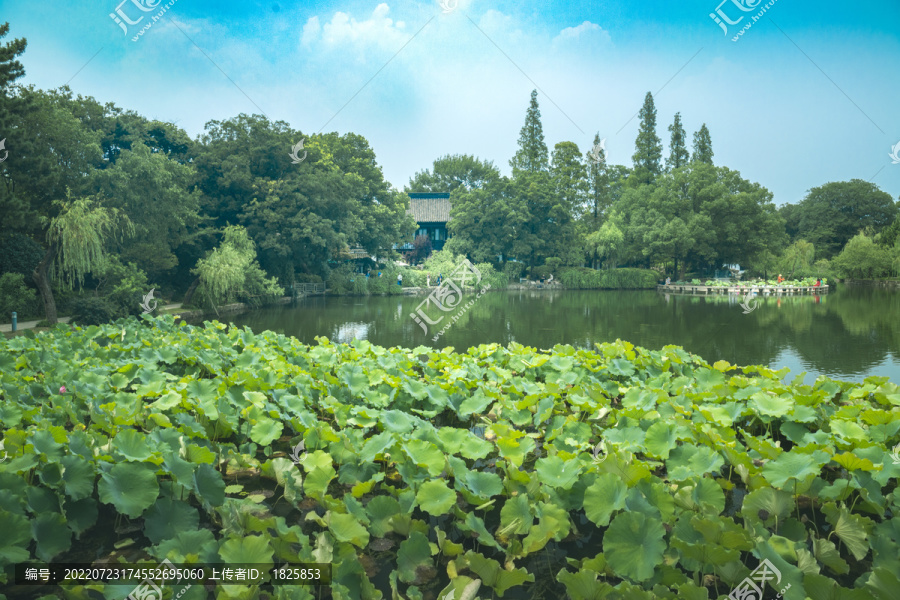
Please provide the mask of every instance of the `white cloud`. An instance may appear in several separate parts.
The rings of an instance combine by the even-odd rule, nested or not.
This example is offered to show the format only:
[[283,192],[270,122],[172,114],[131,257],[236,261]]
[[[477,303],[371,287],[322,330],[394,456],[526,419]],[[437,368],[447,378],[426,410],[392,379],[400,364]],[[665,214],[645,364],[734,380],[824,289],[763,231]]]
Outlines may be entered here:
[[321,28],[318,17],[314,16],[309,18],[302,31],[301,40],[304,46],[309,46],[318,38]]
[[594,36],[598,36],[602,42],[611,42],[611,38],[609,32],[604,30],[597,24],[586,20],[578,26],[563,28],[560,32],[553,40],[554,45],[565,42],[583,42],[590,39]]
[[396,49],[398,45],[407,42],[409,35],[405,30],[406,26],[404,21],[395,21],[389,17],[390,7],[385,3],[381,3],[374,10],[369,18],[361,21],[347,13],[338,11],[332,17],[330,21],[321,26],[318,17],[311,17],[304,26],[301,39],[303,44],[307,46],[312,43],[320,41],[325,45],[335,47],[339,46],[343,48],[349,45],[360,47],[375,46],[391,49]]

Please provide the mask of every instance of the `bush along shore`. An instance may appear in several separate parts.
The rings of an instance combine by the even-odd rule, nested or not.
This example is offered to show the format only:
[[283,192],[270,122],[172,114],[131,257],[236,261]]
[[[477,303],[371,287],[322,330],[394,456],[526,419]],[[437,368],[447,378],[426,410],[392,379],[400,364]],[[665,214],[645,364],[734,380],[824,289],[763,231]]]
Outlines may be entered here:
[[[332,564],[331,587],[233,585],[216,589],[219,598],[568,598],[579,600],[610,598],[725,598],[762,564],[770,568],[764,597],[900,599],[900,521],[893,518],[900,508],[900,457],[900,387],[884,378],[871,377],[861,384],[819,378],[811,385],[783,382],[786,371],[708,363],[676,346],[650,351],[619,340],[588,350],[559,345],[550,350],[484,345],[465,351],[376,347],[364,341],[338,346],[321,337],[313,347],[271,332],[255,333],[213,322],[191,327],[166,315],[0,340],[0,424],[4,457],[0,469],[0,567],[26,562],[218,563],[280,564],[300,561]],[[0,589],[10,597],[123,598],[129,588],[104,584],[32,587],[14,586],[7,569],[0,569]],[[187,589],[182,599],[206,598],[203,585]]]

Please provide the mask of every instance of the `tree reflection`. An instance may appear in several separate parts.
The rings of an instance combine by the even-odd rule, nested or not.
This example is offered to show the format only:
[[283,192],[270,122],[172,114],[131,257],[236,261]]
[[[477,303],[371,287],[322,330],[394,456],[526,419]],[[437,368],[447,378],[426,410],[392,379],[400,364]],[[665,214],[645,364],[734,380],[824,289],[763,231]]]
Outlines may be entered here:
[[[900,382],[900,293],[878,288],[841,286],[820,297],[808,295],[758,296],[756,309],[744,315],[739,295],[688,296],[647,291],[581,291],[531,290],[488,293],[477,299],[474,294],[464,296],[461,307],[449,313],[426,334],[409,316],[422,297],[312,297],[292,305],[263,309],[233,318],[236,324],[249,326],[256,331],[273,329],[312,344],[318,335],[348,339],[349,330],[381,346],[453,346],[458,352],[481,343],[519,344],[546,349],[561,343],[592,349],[594,344],[621,339],[652,349],[675,343],[711,362],[722,360],[741,365],[764,365],[780,368],[776,361],[786,353],[796,356],[810,373],[859,379],[887,359],[891,379]],[[431,340],[455,314],[458,318],[436,343]],[[471,299],[476,301],[467,309],[461,309]]]

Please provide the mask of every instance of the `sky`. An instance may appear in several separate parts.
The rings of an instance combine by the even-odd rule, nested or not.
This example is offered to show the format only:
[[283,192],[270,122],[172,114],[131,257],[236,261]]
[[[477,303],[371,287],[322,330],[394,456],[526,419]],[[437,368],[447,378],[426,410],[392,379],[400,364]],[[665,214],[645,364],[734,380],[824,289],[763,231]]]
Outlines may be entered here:
[[591,149],[595,133],[604,138],[608,162],[630,166],[639,124],[637,114],[648,91],[655,95],[658,133],[668,156],[669,126],[679,111],[689,138],[704,122],[710,130],[717,165],[725,165],[771,191],[776,205],[800,202],[810,188],[856,178],[870,181],[900,199],[900,166],[890,156],[895,145],[900,156],[900,13],[899,0],[870,0],[863,9],[835,0],[697,0],[672,1],[574,0],[564,3],[485,0],[343,0],[309,3],[280,0],[229,2],[200,0],[73,0],[38,3],[34,0],[0,0],[0,21],[11,23],[9,38],[27,38],[24,83],[48,90],[68,84],[74,92],[180,126],[196,139],[208,121],[255,113],[286,122],[305,135],[321,132],[356,133],[367,138],[388,181],[402,190],[417,171],[432,167],[434,159],[447,154],[470,154],[490,161],[508,175],[532,89],[537,89],[546,145],[574,141],[584,153]]

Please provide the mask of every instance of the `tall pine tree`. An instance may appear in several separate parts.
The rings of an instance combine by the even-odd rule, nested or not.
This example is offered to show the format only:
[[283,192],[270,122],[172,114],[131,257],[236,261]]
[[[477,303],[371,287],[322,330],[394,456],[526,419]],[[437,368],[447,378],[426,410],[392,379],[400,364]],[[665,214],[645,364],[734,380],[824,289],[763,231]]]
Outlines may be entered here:
[[713,154],[711,139],[709,131],[705,122],[698,131],[694,133],[693,142],[693,149],[692,162],[699,162],[713,165]]
[[611,203],[609,170],[607,166],[605,149],[601,147],[601,140],[598,132],[593,139],[593,148],[586,153],[588,161],[588,181],[589,187],[588,192],[589,204],[594,221],[596,227],[596,220],[603,216]]
[[669,156],[666,160],[666,169],[669,171],[676,169],[687,164],[690,160],[689,153],[686,147],[686,133],[683,127],[680,113],[676,113],[673,124],[669,126],[668,130],[670,133],[670,152]]
[[509,163],[512,168],[514,178],[523,173],[549,172],[549,166],[548,149],[544,140],[537,97],[537,90],[532,90],[530,104],[526,114],[525,123],[520,132],[520,136],[518,141],[519,149]]
[[639,113],[641,121],[639,132],[636,141],[636,150],[633,156],[636,183],[650,183],[661,173],[662,143],[656,132],[656,117],[657,113],[652,95],[649,91],[645,97],[643,106]]

